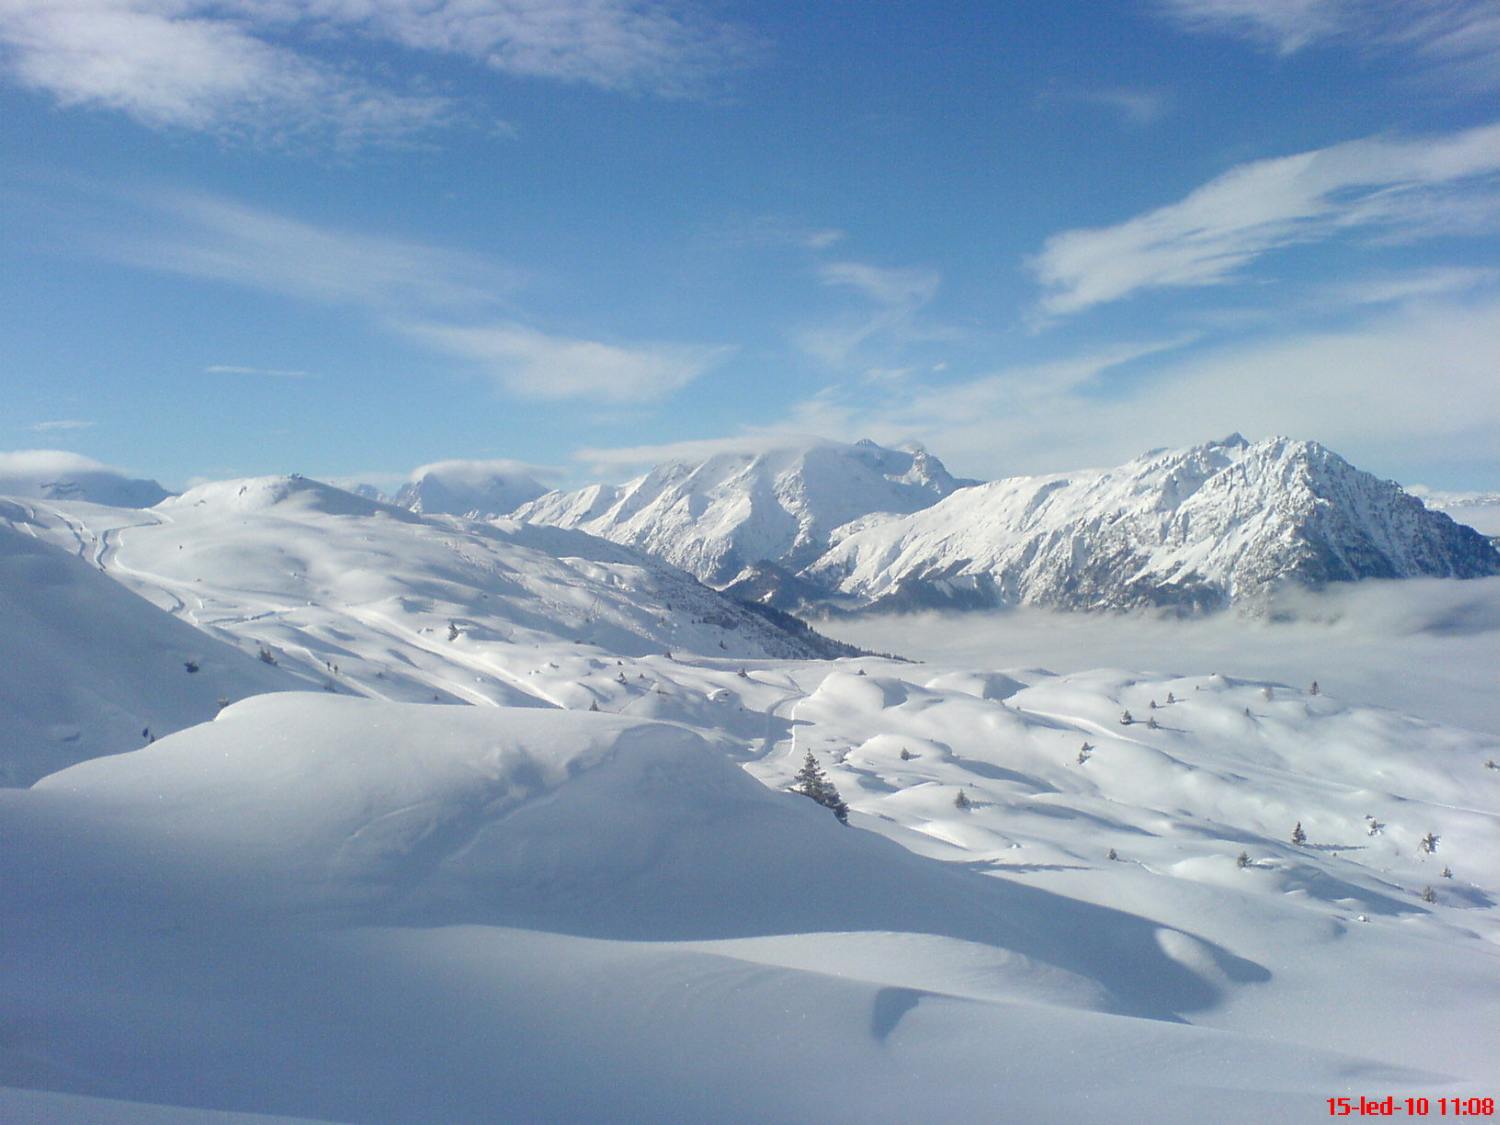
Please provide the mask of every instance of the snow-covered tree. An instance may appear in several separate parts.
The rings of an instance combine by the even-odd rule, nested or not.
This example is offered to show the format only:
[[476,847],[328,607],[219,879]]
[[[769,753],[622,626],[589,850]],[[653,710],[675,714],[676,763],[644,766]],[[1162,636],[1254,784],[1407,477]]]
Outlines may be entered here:
[[1173,704],[1177,702],[1173,693],[1169,691],[1166,697],[1166,703],[1169,705]]
[[900,752],[900,759],[903,761],[907,761],[911,760],[913,756],[908,748],[903,747]]
[[1114,848],[1110,848],[1107,854],[1107,859],[1111,861],[1117,861],[1119,857],[1115,849]]
[[449,623],[447,640],[451,642],[456,640],[461,635],[455,621],[450,621]]
[[1440,837],[1429,831],[1422,839],[1419,844],[1420,850],[1427,854],[1433,854],[1437,849]]
[[1320,694],[1320,688],[1317,680],[1311,682],[1310,694],[1315,695]]
[[1433,903],[1437,903],[1437,894],[1432,886],[1428,885],[1424,889],[1421,895],[1424,902]]
[[1121,725],[1130,725],[1135,721],[1130,711],[1128,709],[1123,711],[1120,721]]
[[1291,842],[1297,846],[1303,846],[1306,842],[1307,838],[1299,820],[1295,826],[1291,835]]
[[954,804],[957,809],[966,811],[972,807],[972,803],[963,790],[960,790],[955,797]]
[[840,822],[847,825],[849,808],[841,798],[834,784],[828,779],[815,759],[813,752],[808,750],[803,764],[796,775],[792,791],[802,794],[831,810]]
[[1147,724],[1148,728],[1154,730],[1159,729],[1159,724],[1154,715],[1153,715],[1148,718]]
[[1238,868],[1243,869],[1249,866],[1251,862],[1247,852],[1243,850],[1236,859],[1236,864]]
[[1440,874],[1444,878],[1452,879],[1454,877],[1450,867],[1445,866]]

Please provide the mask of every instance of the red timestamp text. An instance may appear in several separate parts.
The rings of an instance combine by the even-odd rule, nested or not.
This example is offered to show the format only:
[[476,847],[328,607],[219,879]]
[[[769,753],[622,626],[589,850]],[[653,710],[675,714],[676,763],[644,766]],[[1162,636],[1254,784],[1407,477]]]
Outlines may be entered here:
[[1342,1117],[1402,1116],[1415,1117],[1438,1116],[1469,1117],[1493,1117],[1495,1113],[1495,1097],[1470,1096],[1429,1098],[1424,1096],[1401,1098],[1389,1095],[1383,1098],[1369,1097],[1332,1097],[1327,1099],[1329,1116]]

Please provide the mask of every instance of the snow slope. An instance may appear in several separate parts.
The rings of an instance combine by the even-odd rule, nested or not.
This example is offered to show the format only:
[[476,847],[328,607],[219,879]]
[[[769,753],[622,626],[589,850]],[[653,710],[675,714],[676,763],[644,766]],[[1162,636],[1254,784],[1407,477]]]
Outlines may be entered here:
[[[1312,1120],[1336,1093],[1491,1093],[1497,950],[1492,878],[1479,859],[1496,845],[1496,801],[1453,779],[1487,748],[1453,732],[1296,695],[1264,702],[1259,686],[1188,677],[1157,731],[1113,729],[1113,707],[1169,687],[1110,672],[1079,678],[946,672],[867,660],[852,665],[762,663],[743,676],[701,661],[681,666],[682,681],[709,681],[772,720],[769,742],[743,745],[671,723],[539,709],[425,707],[303,693],[258,697],[136,753],[88,762],[0,798],[11,869],[0,887],[0,1001],[10,1028],[0,1045],[0,1082],[123,1104],[206,1107],[343,1121],[1203,1120]],[[809,801],[756,783],[735,760],[776,781],[811,746],[855,807],[852,830]],[[1407,886],[1450,852],[1458,875],[1429,906]],[[1301,816],[1312,838],[1302,850],[1280,843],[1288,816]],[[1442,833],[1439,857],[1414,856],[1411,839],[1423,829]],[[1083,733],[1099,747],[1083,768],[1068,761]],[[1379,837],[1362,834],[1364,808],[1390,822]],[[1403,802],[1386,792],[1387,780],[1411,784]],[[968,812],[951,803],[960,786],[973,795]]]
[[851,520],[877,512],[912,512],[929,506],[965,483],[954,479],[937,459],[921,449],[887,449],[867,440],[850,445],[812,439],[759,452],[725,452],[697,462],[673,461],[621,486],[595,485],[577,491],[550,493],[517,510],[516,518],[530,522],[575,528],[661,556],[715,586],[728,586],[757,564],[771,564],[782,571],[797,571],[826,549],[830,532]]
[[[581,533],[504,521],[482,524],[446,517],[424,517],[304,478],[277,477],[205,484],[147,511],[37,502],[31,507],[29,530],[81,555],[155,605],[253,658],[261,654],[325,690],[393,699],[540,706],[588,706],[595,694],[584,681],[617,674],[616,659],[685,650],[742,658],[815,656],[826,650],[812,634],[791,631],[730,601],[671,567]],[[542,689],[538,673],[567,667],[565,684]]]
[[1318,443],[1275,438],[1252,444],[1237,435],[1220,442],[1150,454],[1116,469],[1008,479],[959,491],[924,511],[903,517],[874,517],[844,530],[832,550],[805,570],[805,576],[861,605],[894,608],[1031,604],[1073,609],[1125,608],[1147,605],[1211,608],[1254,597],[1285,582],[1316,587],[1328,582],[1427,575],[1464,578],[1500,573],[1500,553],[1480,535],[1425,507],[1394,484],[1361,472]]
[[507,461],[476,461],[452,460],[422,466],[413,471],[410,479],[397,493],[393,503],[417,513],[488,516],[503,516],[548,491],[518,464]]
[[152,737],[211,719],[220,705],[259,693],[308,686],[307,681],[262,663],[158,609],[101,573],[95,565],[39,538],[36,518],[24,503],[0,500],[0,667],[0,727],[0,785],[23,785],[80,760],[135,749]]

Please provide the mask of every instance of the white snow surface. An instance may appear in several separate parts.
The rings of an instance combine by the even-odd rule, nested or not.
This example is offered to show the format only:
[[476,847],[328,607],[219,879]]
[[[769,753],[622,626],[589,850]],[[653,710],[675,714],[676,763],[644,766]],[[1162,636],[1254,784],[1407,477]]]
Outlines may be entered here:
[[417,513],[482,517],[507,515],[519,506],[540,496],[548,490],[531,476],[526,466],[507,460],[448,460],[418,467],[397,494],[393,503]]
[[[28,502],[0,500],[0,667],[0,710],[5,734],[0,735],[0,785],[23,785],[80,760],[139,747],[153,737],[211,719],[220,705],[264,692],[307,686],[307,681],[265,664],[147,603],[100,571],[94,559],[109,547],[75,520],[79,557],[45,542],[46,522]],[[78,516],[109,524],[133,514],[74,504]]]
[[[1500,727],[1444,721],[1442,692],[1417,719],[1333,659],[1347,618],[1392,679],[1408,661],[1482,663],[1496,623],[1446,590],[1491,591],[1494,582],[1381,585],[1392,606],[1411,592],[1447,606],[1463,645],[1414,649],[1379,643],[1401,615],[1361,600],[1303,613],[1279,674],[1247,673],[1234,663],[1236,618],[1219,619],[1222,664],[1128,616],[1088,619],[1118,638],[1097,660],[1050,671],[1000,654],[1005,617],[983,616],[911,624],[906,639],[947,634],[929,662],[795,659],[783,634],[705,621],[727,604],[678,572],[574,531],[416,515],[295,477],[210,484],[146,512],[37,501],[5,507],[5,586],[36,620],[5,619],[6,656],[25,661],[28,633],[46,636],[53,666],[87,688],[195,628],[259,672],[336,689],[258,694],[141,748],[81,762],[0,797],[6,868],[0,883],[0,1115],[20,1120],[216,1120],[218,1112],[328,1121],[1317,1121],[1333,1096],[1494,1096],[1500,1000],[1500,768]],[[849,827],[787,787],[809,751],[852,808]],[[145,696],[199,679],[166,661],[134,687]],[[0,695],[7,752],[25,702]],[[1257,661],[1273,661],[1277,644],[1250,640]],[[1317,694],[1303,670],[1330,667]]]
[[767,561],[790,570],[800,569],[827,548],[830,534],[841,525],[876,512],[910,513],[931,505],[965,483],[954,479],[937,459],[920,448],[890,449],[866,440],[852,444],[812,439],[776,448],[719,453],[700,461],[670,461],[621,486],[599,484],[571,492],[552,492],[516,510],[516,518],[530,522],[575,528],[651,552],[717,586],[729,584],[748,566]]
[[944,605],[1045,605],[1071,609],[1114,609],[1158,604],[1207,609],[1258,596],[1286,582],[1315,586],[1353,578],[1470,577],[1500,573],[1500,554],[1480,536],[1431,511],[1396,485],[1362,472],[1317,443],[1278,438],[1252,443],[1237,435],[1205,445],[1153,452],[1116,469],[1006,479],[958,491],[923,511],[900,517],[872,517],[840,530],[833,548],[806,569],[806,576],[864,605],[910,608]]

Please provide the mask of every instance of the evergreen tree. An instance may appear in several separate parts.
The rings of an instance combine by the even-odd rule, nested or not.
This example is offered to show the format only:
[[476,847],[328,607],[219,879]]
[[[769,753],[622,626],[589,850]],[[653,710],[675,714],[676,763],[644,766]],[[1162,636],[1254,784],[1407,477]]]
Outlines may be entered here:
[[1305,844],[1307,838],[1299,820],[1295,826],[1291,836],[1291,842],[1297,846],[1301,846]]
[[1433,903],[1437,903],[1437,896],[1433,887],[1429,885],[1424,888],[1421,896],[1424,902]]
[[1421,840],[1419,846],[1422,851],[1427,854],[1433,854],[1437,849],[1439,838],[1436,834],[1429,832]]
[[1237,858],[1236,863],[1238,868],[1243,869],[1249,866],[1251,862],[1247,852],[1242,850]]
[[819,767],[813,753],[810,749],[806,754],[803,764],[796,775],[792,791],[799,793],[830,809],[841,823],[847,825],[849,808],[841,798],[836,788]]
[[1121,725],[1131,725],[1134,721],[1132,714],[1129,710],[1124,710],[1120,720]]
[[964,791],[960,790],[955,797],[954,804],[957,809],[966,811],[972,807],[972,803],[969,799]]
[[1154,730],[1159,729],[1159,724],[1153,714],[1148,719],[1147,725],[1149,730],[1150,729]]
[[1111,861],[1117,861],[1119,857],[1115,849],[1114,848],[1110,848],[1107,854],[1107,859]]

